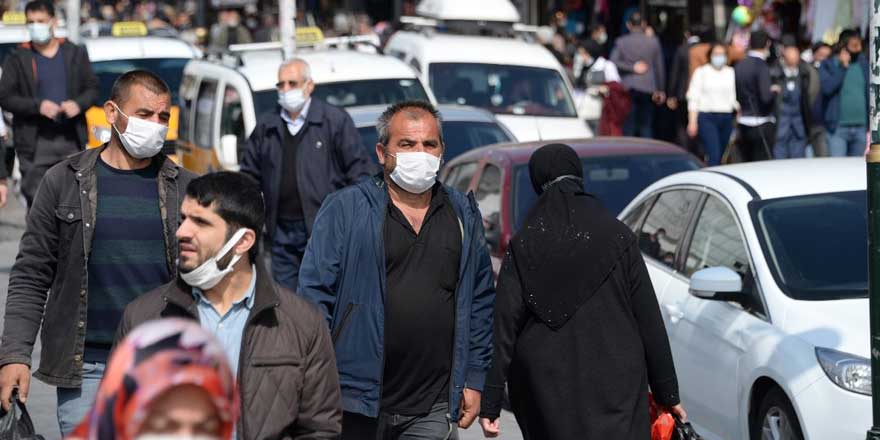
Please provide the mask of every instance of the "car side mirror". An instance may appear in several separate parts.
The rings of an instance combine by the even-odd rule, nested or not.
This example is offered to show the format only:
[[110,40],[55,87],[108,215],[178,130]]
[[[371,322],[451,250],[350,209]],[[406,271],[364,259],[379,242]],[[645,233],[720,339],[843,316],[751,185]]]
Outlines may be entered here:
[[494,212],[484,219],[485,233],[485,237],[488,244],[492,250],[498,250],[500,246],[501,231],[500,218],[500,212]]
[[222,168],[226,170],[237,171],[238,169],[238,140],[236,135],[232,134],[228,134],[221,136],[220,141],[219,155],[218,159]]
[[742,277],[738,273],[727,267],[710,267],[696,272],[692,275],[690,285],[690,292],[693,296],[707,300],[730,301],[737,301],[741,299],[741,294],[743,287]]

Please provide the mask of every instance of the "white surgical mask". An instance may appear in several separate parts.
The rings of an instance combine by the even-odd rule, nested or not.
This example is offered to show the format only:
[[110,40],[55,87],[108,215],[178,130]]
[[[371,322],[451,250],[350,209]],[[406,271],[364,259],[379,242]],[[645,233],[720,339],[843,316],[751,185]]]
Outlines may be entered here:
[[304,107],[306,100],[303,89],[299,88],[295,88],[285,92],[283,91],[278,92],[279,96],[278,101],[279,105],[284,109],[290,112],[299,112]]
[[144,434],[142,435],[138,435],[134,440],[219,440],[219,438],[217,437],[205,435],[192,435],[164,434]]
[[44,44],[48,42],[52,39],[52,30],[50,25],[45,23],[31,23],[27,25],[27,27],[31,41],[38,44]]
[[727,64],[727,59],[726,55],[712,55],[711,58],[711,64],[716,68],[721,68]]
[[441,162],[439,158],[431,154],[423,152],[405,152],[396,154],[396,165],[390,176],[392,180],[401,188],[406,191],[413,194],[421,194],[430,189],[434,185]]
[[160,152],[164,144],[168,129],[167,126],[135,117],[130,117],[121,111],[121,110],[114,102],[113,104],[119,112],[129,120],[124,134],[120,132],[114,123],[113,128],[117,132],[124,147],[131,156],[137,159],[144,159],[153,157]]
[[596,42],[600,44],[601,45],[606,43],[608,38],[607,34],[605,33],[601,33],[603,34],[599,34],[596,38]]
[[212,288],[218,284],[225,276],[233,271],[234,266],[240,259],[243,255],[235,255],[230,261],[225,269],[220,269],[218,265],[218,261],[224,258],[229,251],[235,246],[248,229],[242,228],[236,231],[236,232],[214,257],[212,257],[196,268],[188,272],[181,272],[180,277],[190,286],[203,290],[207,290]]

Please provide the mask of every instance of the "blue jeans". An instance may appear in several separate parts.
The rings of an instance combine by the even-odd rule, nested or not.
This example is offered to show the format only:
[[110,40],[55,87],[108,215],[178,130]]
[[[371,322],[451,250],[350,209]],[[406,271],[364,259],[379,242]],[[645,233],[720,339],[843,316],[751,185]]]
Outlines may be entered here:
[[828,143],[831,157],[857,156],[863,156],[866,145],[866,138],[867,128],[864,126],[838,126],[835,132],[828,135]]
[[381,412],[378,419],[348,412],[343,413],[342,440],[458,440],[458,434],[457,423],[452,422],[447,414],[449,405],[445,403],[437,403],[432,406],[429,414],[418,416],[408,416]]
[[798,133],[803,130],[795,129],[791,126],[787,124],[786,128],[778,130],[776,141],[773,147],[773,153],[774,159],[779,159],[802,158],[806,157],[806,148],[808,140],[805,135],[807,133]]
[[701,113],[698,114],[697,126],[698,124],[698,136],[708,156],[708,166],[720,165],[724,151],[730,139],[733,128],[733,123],[734,119],[732,113]]
[[652,94],[631,90],[630,93],[632,104],[631,109],[624,123],[623,132],[625,136],[633,136],[645,138],[653,138],[653,126],[656,108],[652,98]]
[[85,417],[94,404],[100,382],[107,364],[101,363],[83,362],[82,373],[82,384],[80,388],[66,388],[60,387],[56,388],[57,404],[57,416],[60,430],[63,437],[67,437]]
[[308,234],[304,221],[300,220],[292,221],[279,218],[272,245],[271,252],[272,256],[271,267],[274,279],[280,285],[296,291],[298,284],[298,274],[308,239]]

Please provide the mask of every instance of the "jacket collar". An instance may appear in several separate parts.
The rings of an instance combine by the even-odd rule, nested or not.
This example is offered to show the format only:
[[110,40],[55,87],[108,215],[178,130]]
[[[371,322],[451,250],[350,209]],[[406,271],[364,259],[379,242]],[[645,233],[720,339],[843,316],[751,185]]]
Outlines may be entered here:
[[[323,123],[325,114],[324,103],[317,98],[312,97],[306,119],[306,123],[320,125]],[[274,118],[270,118],[267,123],[270,127],[280,131],[282,129],[286,127],[286,122],[282,119],[281,114],[282,108],[276,105]]]
[[[279,294],[268,272],[265,268],[262,262],[258,261],[253,264],[256,268],[256,282],[253,301],[253,306],[251,309],[251,314],[248,320],[268,309],[279,306]],[[197,300],[192,292],[192,287],[188,285],[178,276],[175,282],[167,285],[167,289],[163,293],[163,299],[168,303],[173,304],[186,310],[193,311]]]
[[[88,171],[93,170],[101,153],[109,146],[105,144],[100,147],[86,150],[74,158],[70,163],[71,168],[76,171]],[[153,158],[153,161],[162,161],[162,165],[160,174],[170,178],[175,178],[179,173],[179,168],[172,160],[163,154],[160,153]]]

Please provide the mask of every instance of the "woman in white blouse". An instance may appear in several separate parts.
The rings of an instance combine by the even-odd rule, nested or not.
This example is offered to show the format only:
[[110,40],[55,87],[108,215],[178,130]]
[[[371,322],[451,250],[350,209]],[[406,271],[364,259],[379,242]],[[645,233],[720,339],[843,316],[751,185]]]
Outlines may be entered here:
[[727,50],[723,44],[715,43],[710,46],[709,55],[710,62],[696,69],[691,79],[687,93],[689,120],[687,128],[688,136],[698,137],[708,157],[708,165],[719,165],[726,146],[730,138],[734,124],[734,113],[737,109],[734,69],[728,65]]

